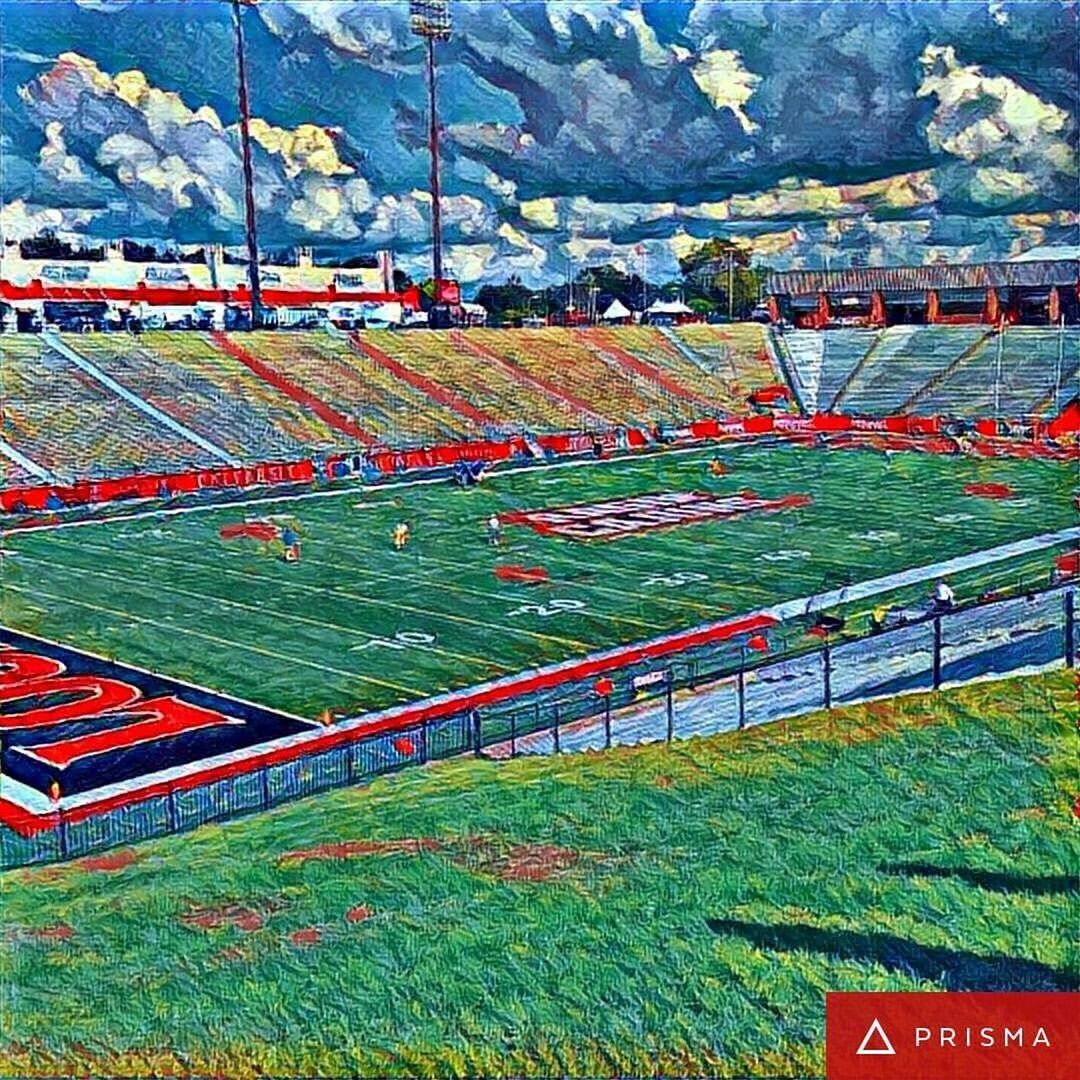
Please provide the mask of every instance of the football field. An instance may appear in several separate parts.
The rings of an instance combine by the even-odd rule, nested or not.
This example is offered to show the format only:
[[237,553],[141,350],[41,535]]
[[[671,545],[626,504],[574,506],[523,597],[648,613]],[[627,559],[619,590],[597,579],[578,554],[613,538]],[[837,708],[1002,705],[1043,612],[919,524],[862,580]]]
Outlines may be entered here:
[[[491,474],[479,487],[462,490],[445,481],[344,489],[314,497],[128,516],[124,519],[5,535],[0,617],[2,624],[310,718],[328,709],[350,715],[385,707],[879,577],[1076,525],[1074,466],[1044,461],[990,460],[762,445],[676,452]],[[950,575],[961,602],[991,589],[1047,582],[1054,552],[1044,551]],[[302,560],[285,562],[280,543],[227,534],[255,521],[294,528],[302,538]],[[770,644],[775,649],[797,646],[806,625],[781,627]],[[925,599],[930,585],[921,580],[887,599],[912,605]],[[396,524],[409,523],[411,541],[399,552],[391,541]],[[494,513],[502,523],[498,545],[489,543],[486,524]],[[979,484],[1006,485],[991,498],[964,490]],[[846,612],[857,620],[879,601],[871,597]],[[723,476],[709,469],[715,456],[727,467]]]

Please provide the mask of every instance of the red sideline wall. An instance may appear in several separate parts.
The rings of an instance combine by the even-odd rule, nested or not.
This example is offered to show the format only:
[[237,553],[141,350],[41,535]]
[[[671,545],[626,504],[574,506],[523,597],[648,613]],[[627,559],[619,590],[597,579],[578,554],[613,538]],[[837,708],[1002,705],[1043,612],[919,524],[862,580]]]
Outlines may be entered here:
[[[55,494],[66,507],[132,498],[154,498],[165,488],[170,496],[207,489],[313,482],[320,477],[313,460],[282,463],[263,463],[251,466],[136,475],[124,478],[79,482],[71,486],[41,485],[0,490],[0,512],[11,513],[20,502],[27,511],[44,511],[49,494]],[[763,414],[740,419],[695,421],[678,431],[682,439],[715,440],[773,433],[786,439],[809,440],[818,435],[849,436],[844,445],[862,444],[937,453],[955,453],[957,444],[942,434],[940,418],[903,415],[874,419],[856,418],[841,414],[820,413],[809,417]],[[503,461],[527,452],[525,439],[518,438],[461,442],[414,450],[366,452],[368,460],[386,476],[418,469],[445,467],[461,460]],[[1059,447],[1050,443],[991,437],[990,423],[979,423],[969,445],[975,453],[989,457],[1009,456],[1072,459],[1080,457],[1080,447]],[[554,454],[589,453],[598,445],[608,452],[619,448],[619,435],[613,431],[598,433],[575,433],[538,436],[534,441]],[[624,429],[626,445],[633,450],[648,446],[649,438],[642,429]],[[1075,414],[1065,412],[1057,437],[1080,423],[1080,409]],[[353,456],[339,453],[326,460],[326,476],[333,477],[333,466]]]

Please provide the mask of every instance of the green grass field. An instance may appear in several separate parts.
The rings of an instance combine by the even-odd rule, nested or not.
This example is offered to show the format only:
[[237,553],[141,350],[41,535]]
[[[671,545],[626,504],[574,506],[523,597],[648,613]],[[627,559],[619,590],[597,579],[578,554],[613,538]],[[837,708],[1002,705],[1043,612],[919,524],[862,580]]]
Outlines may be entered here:
[[0,1073],[15,1075],[647,1075],[805,1076],[822,1074],[824,994],[827,990],[1064,989],[1079,987],[1080,835],[1070,807],[1076,792],[1075,724],[1079,715],[1070,672],[855,707],[743,733],[595,755],[494,763],[468,759],[421,768],[281,807],[272,812],[64,865],[8,872],[0,880]]
[[[310,717],[328,708],[353,713],[382,707],[790,599],[1076,524],[1073,466],[1057,463],[811,450],[782,446],[724,449],[730,475],[713,479],[706,468],[714,451],[660,454],[565,468],[495,473],[480,488],[462,492],[448,483],[349,490],[331,497],[122,521],[4,537],[0,622]],[[602,501],[635,494],[696,490],[730,494],[748,488],[767,498],[809,493],[812,506],[649,532],[616,540],[584,542],[508,526],[499,549],[485,544],[484,523],[491,513]],[[290,515],[304,527],[304,560],[289,565],[252,541],[222,541],[218,530],[247,516]],[[992,586],[1047,580],[1052,557],[1047,553],[956,577],[961,600]],[[501,582],[493,570],[509,563],[544,567],[551,580],[539,586]],[[965,483],[1010,483],[1016,497],[998,501],[964,495]],[[392,527],[404,518],[412,524],[413,541],[402,554],[391,549]],[[919,584],[905,599],[924,598],[929,586]]]

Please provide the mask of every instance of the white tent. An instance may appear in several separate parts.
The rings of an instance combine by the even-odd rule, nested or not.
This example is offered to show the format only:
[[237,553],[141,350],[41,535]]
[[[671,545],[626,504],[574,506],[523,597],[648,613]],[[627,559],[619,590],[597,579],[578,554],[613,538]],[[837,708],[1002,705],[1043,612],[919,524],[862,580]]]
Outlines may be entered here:
[[631,318],[632,313],[617,297],[604,312],[600,315],[601,320],[606,322],[623,320]]
[[645,314],[652,316],[660,316],[673,317],[693,314],[693,311],[685,304],[680,301],[664,301],[658,299],[651,304]]

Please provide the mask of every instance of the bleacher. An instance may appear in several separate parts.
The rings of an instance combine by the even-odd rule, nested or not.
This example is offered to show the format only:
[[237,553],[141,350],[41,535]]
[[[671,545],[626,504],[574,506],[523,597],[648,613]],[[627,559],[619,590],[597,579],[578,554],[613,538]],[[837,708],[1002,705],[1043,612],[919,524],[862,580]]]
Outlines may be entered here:
[[519,367],[531,377],[541,380],[574,402],[579,402],[591,412],[611,424],[648,423],[657,420],[671,421],[677,417],[677,411],[640,386],[627,374],[604,359],[577,336],[559,328],[527,330],[486,330],[470,331],[469,337]]
[[926,412],[918,397],[942,377],[986,336],[988,328],[981,326],[895,326],[880,332],[861,364],[841,390],[835,404],[836,410],[860,415],[883,416],[917,405],[915,411]]
[[[1053,327],[1009,327],[1001,337],[996,333],[986,335],[973,353],[917,403],[918,412],[975,417],[996,415],[1006,418],[1020,419],[1051,415],[1075,394],[1080,363],[1080,330],[1071,327],[1063,333]],[[1000,344],[1000,384],[998,377],[999,340]]]
[[[755,390],[765,386],[785,383],[783,375],[773,364],[767,347],[765,326],[755,323],[735,323],[726,325],[688,324],[673,328],[670,342],[682,347],[677,349],[688,365],[680,368],[690,378],[691,365],[695,365],[700,373],[695,384],[697,390],[716,401],[727,411],[743,414],[748,411],[748,398]],[[658,362],[667,362],[665,354],[657,354]]]
[[334,445],[329,430],[318,432],[296,409],[282,408],[283,402],[265,394],[255,399],[247,391],[249,382],[233,369],[243,366],[219,351],[201,335],[161,332],[134,336],[123,334],[68,335],[65,344],[88,359],[122,386],[240,461],[284,461],[298,459],[313,449]]
[[[456,440],[480,434],[478,426],[399,380],[353,346],[347,338],[328,332],[304,332],[260,331],[233,336],[245,349],[269,366],[354,421],[358,426],[381,442],[395,446],[416,446]],[[348,441],[343,434],[338,441]]]
[[474,334],[457,331],[402,332],[383,331],[366,331],[362,337],[406,367],[463,399],[497,421],[491,434],[569,430],[579,425],[575,412],[524,379],[516,379],[509,369],[487,357],[478,343],[470,347]]
[[32,486],[42,483],[38,477],[4,455],[0,454],[0,488],[7,488],[27,486]]
[[37,336],[7,335],[0,342],[3,382],[0,436],[31,460],[60,479],[69,480],[165,471],[221,464],[201,448],[158,423],[95,381]]

